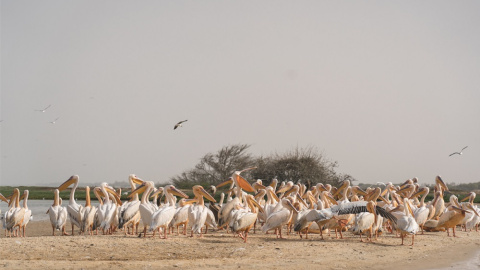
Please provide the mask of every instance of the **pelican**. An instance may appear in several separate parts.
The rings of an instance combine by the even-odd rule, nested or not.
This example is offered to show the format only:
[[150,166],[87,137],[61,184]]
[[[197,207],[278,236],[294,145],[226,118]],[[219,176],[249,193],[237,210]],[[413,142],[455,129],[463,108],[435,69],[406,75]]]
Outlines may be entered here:
[[[138,226],[140,219],[140,214],[139,210],[140,204],[138,193],[136,193],[129,202],[125,203],[120,207],[119,212],[119,227],[125,229],[125,234],[127,234],[129,229],[130,224],[132,227],[132,233],[138,233]],[[136,188],[136,184],[143,185],[143,181],[135,175],[130,173],[129,177],[129,181],[131,188],[132,193]]]
[[104,235],[106,229],[108,234],[112,234],[112,224],[113,224],[117,206],[116,202],[111,202],[109,194],[114,195],[114,198],[119,200],[118,195],[113,188],[109,186],[106,182],[100,184],[100,189],[104,195],[105,199],[102,205],[100,205],[98,209],[101,222],[100,228],[104,231]]
[[462,155],[463,154],[463,150],[464,150],[469,146],[467,146],[463,147],[459,152],[454,152],[449,155],[449,156],[456,155],[454,154]]
[[24,216],[23,220],[20,227],[22,229],[23,233],[23,237],[25,237],[25,230],[27,225],[32,217],[32,212],[28,207],[27,203],[29,194],[29,192],[28,190],[24,190],[23,202]]
[[162,227],[164,231],[164,239],[167,239],[167,234],[168,226],[173,218],[174,217],[176,208],[175,203],[174,195],[176,195],[185,198],[189,197],[184,193],[172,185],[168,185],[164,187],[163,191],[165,195],[166,205],[160,208],[152,214],[152,220],[150,224],[150,232]]
[[25,214],[25,209],[19,206],[20,192],[18,188],[15,188],[12,196],[10,200],[11,207],[7,213],[6,214],[6,230],[9,231],[11,237],[11,233],[14,229],[16,226],[19,230],[21,226],[22,225]]
[[412,235],[412,242],[411,246],[415,245],[414,244],[414,238],[419,229],[419,225],[418,224],[415,220],[413,212],[410,203],[407,198],[404,198],[404,215],[397,217],[397,230],[399,230],[402,241],[401,245],[404,245],[404,237],[407,235]]
[[81,224],[83,221],[83,214],[81,210],[82,206],[78,204],[75,200],[75,193],[77,186],[78,188],[79,176],[77,175],[73,175],[56,189],[60,190],[58,191],[62,191],[69,187],[69,186],[73,184],[73,186],[70,193],[70,197],[68,206],[66,207],[67,209],[68,216],[70,220],[72,227],[72,237],[74,234],[74,225],[81,229]]
[[[257,167],[252,167],[239,171],[235,171],[232,176],[232,177],[216,186],[216,188],[229,184],[231,184],[231,189],[236,186],[236,197],[230,201],[229,200],[220,210],[218,215],[219,221],[219,227],[223,227],[228,225],[230,221],[230,213],[236,204],[242,203],[242,193],[243,195],[242,189],[248,192],[254,192],[254,189],[240,174],[245,171],[251,170]],[[259,189],[260,187],[266,188],[262,185],[258,184]]]
[[52,233],[54,237],[55,235],[55,230],[62,230],[62,235],[68,235],[65,230],[65,226],[67,219],[68,214],[67,213],[67,209],[61,205],[60,201],[59,200],[59,190],[55,188],[54,195],[54,203],[49,209],[47,213],[49,214],[50,220],[52,227]]
[[280,201],[278,206],[278,210],[269,215],[265,223],[261,228],[264,233],[270,230],[274,229],[278,229],[277,238],[283,239],[281,232],[282,232],[282,227],[288,223],[292,218],[294,212],[298,213],[298,211],[293,205],[289,199],[284,198]]
[[83,234],[87,230],[88,230],[90,235],[93,235],[93,227],[95,216],[97,211],[96,207],[91,205],[90,191],[90,187],[86,185],[86,199],[85,206],[83,209],[84,213],[83,214],[84,219],[83,220],[80,230]]
[[424,230],[423,228],[425,223],[430,217],[430,210],[425,204],[425,198],[428,194],[429,192],[429,188],[427,187],[423,187],[416,193],[411,196],[415,197],[419,195],[423,195],[422,196],[419,207],[416,208],[413,212],[413,214],[417,223],[420,227],[422,231],[422,234],[424,234]]
[[257,207],[260,212],[263,212],[263,209],[254,198],[251,194],[246,196],[247,203],[251,210],[251,212],[248,212],[238,217],[234,222],[233,227],[233,231],[239,235],[244,241],[246,244],[247,240],[248,233],[250,230],[254,225],[257,219]]
[[[143,231],[144,237],[146,237],[147,226],[151,225],[152,220],[152,216],[154,212],[156,209],[154,205],[148,201],[149,196],[150,194],[154,189],[154,183],[151,181],[145,181],[136,189],[128,196],[129,198],[134,196],[139,193],[143,192],[141,200],[141,203],[139,207],[139,210],[142,222],[144,226],[144,230]],[[141,236],[141,232],[139,236],[140,237]]]
[[192,189],[195,196],[193,201],[188,201],[191,203],[196,202],[196,204],[190,208],[189,217],[189,221],[192,221],[191,237],[193,237],[193,234],[200,234],[201,238],[203,235],[201,230],[207,219],[208,212],[208,208],[204,204],[204,197],[208,199],[209,201],[216,202],[214,198],[207,192],[205,191],[203,187],[199,185],[195,185]]
[[184,121],[179,121],[176,125],[175,123],[174,130],[178,128],[178,127],[182,127],[182,123],[186,122],[187,121],[189,120],[182,120]]
[[56,124],[56,121],[60,119],[59,118],[58,116],[55,120],[49,122],[49,123],[54,124]]
[[170,227],[176,227],[177,229],[177,235],[179,235],[179,226],[183,224],[183,234],[186,235],[186,230],[188,222],[188,217],[190,209],[192,205],[188,203],[187,204],[185,199],[181,199],[179,202],[179,208],[177,208],[174,216],[170,224]]

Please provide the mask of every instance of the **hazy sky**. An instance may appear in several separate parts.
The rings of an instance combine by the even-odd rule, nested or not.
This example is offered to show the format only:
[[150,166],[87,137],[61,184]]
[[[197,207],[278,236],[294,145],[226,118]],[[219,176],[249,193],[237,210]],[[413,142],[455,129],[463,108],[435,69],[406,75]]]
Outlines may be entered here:
[[[146,180],[165,182],[171,177],[193,167],[203,155],[227,145],[242,143],[251,144],[250,152],[255,155],[267,155],[300,147],[315,146],[328,158],[339,163],[338,172],[350,174],[364,184],[382,181],[400,182],[418,176],[421,183],[433,183],[437,174],[447,182],[480,182],[480,15],[480,1],[117,1],[35,1],[1,0],[1,185],[38,185],[64,182],[70,175],[79,174],[81,183],[126,181],[131,172]],[[174,123],[188,118],[183,128],[173,130]],[[447,156],[468,145],[462,156]],[[34,111],[51,105],[45,113]],[[55,124],[48,123],[59,117]]]

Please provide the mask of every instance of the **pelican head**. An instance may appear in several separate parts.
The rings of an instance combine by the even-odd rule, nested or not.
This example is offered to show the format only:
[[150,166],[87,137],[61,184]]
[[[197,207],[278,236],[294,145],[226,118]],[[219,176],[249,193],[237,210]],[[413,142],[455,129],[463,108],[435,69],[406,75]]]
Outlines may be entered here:
[[216,202],[216,201],[203,187],[199,185],[192,186],[193,192],[195,195],[195,197],[199,197],[202,196],[209,200],[209,201]]
[[77,175],[73,175],[57,188],[60,191],[62,191],[69,187],[70,185],[74,184],[78,184],[79,178],[79,176]]

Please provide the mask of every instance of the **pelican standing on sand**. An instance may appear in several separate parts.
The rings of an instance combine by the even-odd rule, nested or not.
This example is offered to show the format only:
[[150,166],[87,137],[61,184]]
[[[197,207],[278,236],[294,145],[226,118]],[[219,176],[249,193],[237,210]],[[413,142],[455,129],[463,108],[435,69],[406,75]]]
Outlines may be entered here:
[[83,215],[84,218],[80,228],[82,233],[85,233],[85,231],[88,231],[90,235],[93,235],[93,229],[94,219],[97,211],[96,207],[91,205],[90,191],[90,187],[86,185],[86,199],[85,206],[83,209],[84,212]]
[[236,233],[243,239],[246,244],[247,241],[248,233],[255,223],[257,219],[258,215],[257,208],[259,212],[264,212],[264,211],[261,205],[259,205],[252,195],[247,195],[246,198],[247,204],[251,211],[252,212],[247,212],[237,217],[237,219],[233,222],[233,226],[232,230]]
[[[146,237],[147,226],[151,225],[152,220],[152,216],[154,212],[156,209],[154,205],[148,201],[149,196],[150,194],[154,189],[154,183],[151,181],[146,181],[141,185],[128,196],[130,198],[134,196],[139,193],[143,192],[139,209],[140,214],[143,225],[144,225],[143,236]],[[141,232],[139,236],[140,237],[141,236]]]
[[193,234],[200,234],[200,237],[203,237],[202,228],[205,223],[207,219],[208,211],[209,209],[205,206],[204,201],[204,197],[208,199],[209,201],[216,202],[216,201],[203,187],[199,185],[195,185],[192,189],[195,196],[193,200],[187,202],[193,203],[197,203],[194,206],[190,207],[189,217],[189,221],[192,225],[191,233],[191,237],[193,237]]
[[52,227],[53,232],[52,233],[54,237],[55,235],[55,230],[62,230],[62,235],[68,235],[65,230],[65,227],[67,219],[68,214],[67,213],[67,209],[61,205],[59,198],[59,190],[55,188],[54,195],[54,202],[47,212],[49,214],[50,220]]
[[173,218],[176,210],[174,194],[175,195],[185,198],[189,198],[186,194],[176,188],[172,185],[166,185],[163,190],[166,198],[166,205],[160,208],[152,214],[152,219],[149,230],[150,232],[155,230],[158,228],[163,228],[164,232],[164,239],[167,239],[168,226]]
[[79,175],[73,175],[56,189],[60,190],[58,191],[62,191],[69,187],[69,186],[73,184],[73,186],[70,193],[69,203],[67,207],[66,207],[68,215],[69,218],[72,226],[72,232],[71,234],[73,237],[74,233],[74,225],[81,229],[81,225],[83,221],[83,214],[81,210],[81,205],[78,204],[75,200],[75,192],[78,186],[79,179]]
[[[19,206],[20,192],[18,188],[15,188],[13,194],[11,198],[10,203],[12,206],[8,212],[6,214],[6,230],[9,231],[9,235],[11,236],[11,234],[15,227],[20,228],[24,219],[25,209]],[[14,233],[14,236],[18,236],[18,234]]]
[[27,225],[32,217],[32,212],[28,207],[27,203],[29,194],[29,190],[24,190],[23,202],[24,216],[21,226],[21,228],[23,232],[23,237],[25,237],[25,230]]
[[103,231],[107,230],[107,233],[112,234],[112,225],[114,221],[117,205],[116,203],[110,200],[110,194],[114,196],[117,200],[118,195],[113,188],[111,188],[105,181],[99,186],[105,198],[103,204],[99,206],[99,216],[101,223],[100,227]]
[[[132,196],[130,201],[122,205],[119,210],[119,227],[125,229],[125,235],[127,235],[129,231],[129,226],[133,227],[132,228],[132,234],[138,233],[138,225],[140,221],[140,215],[139,208],[141,203],[139,199],[138,192]],[[129,174],[129,182],[131,186],[132,193],[136,188],[136,184],[142,185],[144,181],[139,178],[133,174]]]

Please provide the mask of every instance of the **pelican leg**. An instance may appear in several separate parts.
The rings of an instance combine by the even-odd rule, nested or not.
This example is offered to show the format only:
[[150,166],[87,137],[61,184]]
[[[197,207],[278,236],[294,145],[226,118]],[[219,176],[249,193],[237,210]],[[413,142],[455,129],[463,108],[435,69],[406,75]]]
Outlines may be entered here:
[[404,237],[403,233],[400,233],[400,234],[402,241],[401,245],[404,245]]
[[53,231],[52,229],[52,235],[55,236],[55,227],[52,223],[52,227]]
[[415,234],[413,234],[412,237],[412,243],[411,245],[413,248],[414,244],[414,240]]
[[72,234],[70,235],[74,236],[74,224],[72,222]]

